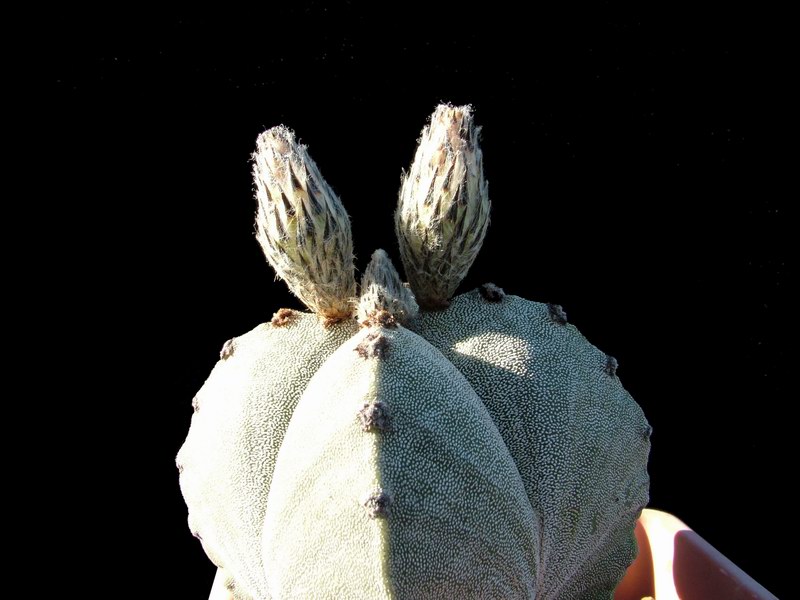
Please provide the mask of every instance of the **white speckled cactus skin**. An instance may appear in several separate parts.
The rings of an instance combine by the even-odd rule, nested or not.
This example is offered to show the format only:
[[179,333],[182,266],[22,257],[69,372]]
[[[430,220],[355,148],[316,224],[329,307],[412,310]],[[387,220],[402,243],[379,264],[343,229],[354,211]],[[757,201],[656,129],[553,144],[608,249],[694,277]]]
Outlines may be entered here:
[[611,590],[637,554],[633,531],[635,522],[648,500],[649,479],[645,468],[650,446],[650,429],[645,416],[608,367],[611,358],[590,344],[573,325],[563,322],[560,307],[532,302],[505,293],[487,294],[484,288],[455,297],[447,311],[422,313],[414,327],[462,373],[485,404],[513,456],[532,506],[542,523],[541,556],[548,577],[540,582],[537,598],[603,597],[584,593],[590,582],[599,590]]
[[281,441],[294,409],[310,378],[335,349],[357,332],[359,326],[351,320],[325,328],[315,315],[294,312],[282,315],[285,324],[266,323],[233,340],[193,401],[194,411],[190,432],[176,459],[181,466],[181,487],[188,506],[190,530],[202,539],[203,546],[212,561],[237,574],[237,583],[255,597],[266,597],[260,555],[249,534],[262,530],[270,482]]
[[[303,231],[302,254],[288,227],[259,236],[267,256],[279,256],[294,288],[314,313],[281,309],[271,321],[225,344],[218,364],[195,398],[192,425],[177,460],[190,526],[213,562],[227,574],[227,583],[238,600],[301,598],[387,598],[608,599],[636,553],[634,523],[648,500],[649,426],[641,410],[618,381],[616,361],[590,344],[567,319],[562,308],[509,295],[493,284],[451,298],[482,242],[487,218],[481,217],[477,232],[441,220],[464,218],[462,209],[445,210],[430,226],[449,233],[447,255],[462,246],[470,250],[455,267],[436,245],[421,243],[403,251],[404,266],[416,275],[404,285],[385,251],[376,251],[362,278],[360,298],[354,302],[349,242],[319,249],[319,255],[340,264],[316,266],[306,282],[302,269],[320,245],[350,239],[350,232],[331,232],[331,224],[349,228],[349,220],[338,203],[335,217],[315,216],[326,235]],[[447,149],[421,148],[416,158],[447,155],[470,173],[433,204],[460,198],[457,186],[481,182],[472,211],[489,207],[480,163],[457,157],[460,145],[447,136],[423,138],[421,144],[448,144]],[[472,137],[462,150],[480,156],[470,110],[439,107],[434,117],[457,120],[449,132],[465,131]],[[418,219],[395,219],[400,243],[429,239]],[[267,144],[281,136],[261,135],[259,151],[274,154]],[[292,167],[303,172],[304,150]],[[401,206],[412,194],[403,184]]]
[[[293,415],[280,452],[271,487],[264,528],[264,566],[273,598],[314,597],[322,589],[330,597],[367,598],[524,598],[533,596],[537,557],[538,525],[513,459],[484,405],[460,372],[423,338],[401,326],[365,328],[338,349],[312,378]],[[388,425],[365,431],[359,413],[378,401],[383,404]],[[363,504],[381,492],[385,497],[384,515],[370,519]],[[371,346],[369,336],[375,336],[384,347],[381,355],[360,356],[359,345]],[[346,568],[331,556],[344,556]]]

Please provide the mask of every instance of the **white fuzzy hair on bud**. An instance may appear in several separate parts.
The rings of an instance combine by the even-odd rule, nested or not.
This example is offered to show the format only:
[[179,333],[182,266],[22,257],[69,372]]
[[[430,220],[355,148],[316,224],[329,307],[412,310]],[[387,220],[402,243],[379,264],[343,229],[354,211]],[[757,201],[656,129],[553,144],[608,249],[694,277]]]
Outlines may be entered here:
[[370,261],[362,276],[361,289],[361,297],[358,305],[357,314],[359,322],[368,323],[376,315],[382,311],[388,312],[398,323],[406,323],[415,317],[418,312],[418,306],[410,289],[404,286],[388,254],[382,248],[374,251]]
[[487,183],[483,176],[482,153],[478,144],[480,128],[474,126],[471,106],[439,105],[433,114],[429,125],[424,127],[410,171],[403,175],[395,219],[395,229],[406,274],[417,301],[422,308],[440,308],[446,306],[480,250],[489,223],[490,203]]
[[269,263],[290,289],[304,304],[324,319],[326,323],[332,323],[351,316],[356,288],[354,274],[352,237],[349,217],[340,201],[321,175],[316,165],[307,152],[306,147],[297,143],[293,132],[284,126],[276,126],[262,133],[257,140],[257,149],[252,158],[258,208],[256,218],[256,236]]

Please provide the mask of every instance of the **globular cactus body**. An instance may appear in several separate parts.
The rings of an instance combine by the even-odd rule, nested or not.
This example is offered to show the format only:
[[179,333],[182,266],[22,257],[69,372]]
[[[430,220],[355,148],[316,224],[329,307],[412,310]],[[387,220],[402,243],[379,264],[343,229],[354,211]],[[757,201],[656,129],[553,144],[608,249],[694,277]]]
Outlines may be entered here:
[[[360,299],[355,304],[348,218],[331,192],[327,197],[335,218],[321,211],[311,221],[324,229],[324,236],[303,229],[299,243],[281,227],[260,237],[298,294],[318,315],[281,310],[272,321],[225,345],[220,362],[198,394],[189,435],[177,458],[191,525],[212,560],[225,571],[237,599],[288,598],[516,598],[608,599],[636,552],[633,524],[648,500],[649,424],[616,375],[616,361],[590,344],[567,319],[560,307],[528,301],[490,285],[450,298],[483,241],[489,205],[470,110],[441,107],[434,116],[447,135],[423,137],[422,143],[443,145],[419,150],[417,160],[446,156],[465,192],[445,187],[445,198],[419,198],[404,184],[395,224],[410,285],[403,284],[385,252],[376,250],[362,280]],[[284,214],[300,214],[260,197],[259,215],[266,227]],[[275,143],[284,151],[292,138],[283,127],[276,135],[262,135],[259,144]],[[413,207],[439,206],[442,214],[426,223],[413,216]],[[281,154],[264,145],[269,160],[256,156],[256,176],[271,178],[262,166]],[[324,260],[340,260],[338,265],[317,265],[303,278],[317,244]],[[291,155],[293,171],[306,172],[304,149]],[[481,214],[472,229],[465,226],[464,216]],[[445,240],[445,254],[440,244],[425,245],[431,239]]]
[[414,327],[465,376],[485,404],[514,458],[531,505],[541,520],[541,557],[548,574],[537,590],[541,598],[581,598],[577,591],[591,582],[600,589],[613,589],[623,571],[637,555],[633,531],[635,521],[648,499],[649,480],[645,467],[649,451],[649,426],[641,410],[614,375],[607,371],[608,356],[589,343],[573,325],[561,322],[554,307],[495,291],[496,295],[488,295],[484,288],[455,297],[447,311],[422,313]]
[[358,326],[354,321],[344,321],[325,328],[315,315],[293,311],[284,311],[270,323],[265,323],[225,345],[226,350],[193,401],[194,410],[189,434],[176,459],[181,473],[181,487],[189,510],[189,525],[192,532],[201,539],[205,550],[216,564],[235,574],[238,588],[254,598],[267,597],[261,566],[260,538],[275,461],[294,409],[310,378],[334,350],[357,332]]
[[[280,451],[270,492],[264,528],[264,568],[273,598],[314,597],[323,589],[332,598],[431,598],[456,597],[506,598],[529,597],[534,593],[538,525],[511,455],[485,407],[461,373],[423,338],[404,328],[366,328],[340,347],[312,378],[293,415]],[[384,415],[383,426],[366,426],[359,414],[380,401]],[[331,558],[345,556],[345,565]],[[381,350],[373,353],[378,339]]]

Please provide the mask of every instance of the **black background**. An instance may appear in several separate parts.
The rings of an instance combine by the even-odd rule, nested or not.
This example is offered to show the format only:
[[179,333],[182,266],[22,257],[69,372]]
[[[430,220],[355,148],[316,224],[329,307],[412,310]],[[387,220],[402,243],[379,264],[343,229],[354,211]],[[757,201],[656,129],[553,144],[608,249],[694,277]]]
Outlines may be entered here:
[[[460,290],[489,281],[528,299],[561,304],[587,339],[620,361],[619,376],[652,423],[651,506],[672,512],[779,597],[788,593],[782,578],[788,563],[778,550],[791,500],[787,493],[789,418],[782,414],[788,403],[786,259],[789,229],[786,194],[776,187],[767,120],[770,86],[757,19],[734,11],[623,13],[606,8],[589,13],[522,13],[501,7],[473,9],[451,5],[420,11],[342,3],[335,9],[311,3],[271,7],[234,16],[209,10],[182,14],[55,12],[42,30],[46,60],[35,74],[46,86],[47,107],[41,118],[50,133],[45,148],[51,183],[35,184],[47,223],[61,223],[51,264],[71,281],[60,292],[81,298],[63,333],[91,340],[99,368],[83,382],[81,402],[69,412],[78,428],[70,443],[80,462],[72,495],[87,515],[78,528],[96,532],[102,571],[120,589],[148,589],[157,597],[204,598],[215,572],[189,531],[173,459],[189,428],[191,398],[211,371],[222,343],[266,320],[281,306],[301,307],[267,265],[253,235],[254,202],[249,159],[259,132],[282,122],[296,131],[351,215],[358,270],[379,246],[401,267],[391,221],[402,169],[409,166],[421,128],[439,101],[474,105],[494,210],[483,250]],[[78,567],[81,561],[64,548],[62,560]]]

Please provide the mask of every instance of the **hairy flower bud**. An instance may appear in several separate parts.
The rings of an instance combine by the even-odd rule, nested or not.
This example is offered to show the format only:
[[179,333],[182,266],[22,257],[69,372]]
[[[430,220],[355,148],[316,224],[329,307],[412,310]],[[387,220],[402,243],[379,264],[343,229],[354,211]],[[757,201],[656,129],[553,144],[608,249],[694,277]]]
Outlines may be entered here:
[[441,104],[432,115],[430,125],[424,128],[410,171],[403,175],[397,209],[395,213],[395,227],[406,276],[420,306],[424,308],[445,307],[480,250],[489,221],[490,203],[488,196],[488,185],[483,176],[482,154],[478,144],[479,128],[474,125],[470,106],[455,107]]
[[398,322],[405,323],[414,318],[419,310],[411,290],[403,285],[395,268],[386,252],[382,248],[374,251],[370,261],[362,277],[361,288],[361,296],[358,306],[358,320],[362,323],[367,323],[382,311],[389,313]]
[[334,322],[352,314],[352,300],[356,292],[353,261],[353,249],[349,217],[337,196],[325,181],[303,145],[296,143],[293,132],[283,126],[276,126],[262,133],[257,140],[257,149],[253,156],[253,171],[257,192],[256,236],[269,263],[297,297],[313,311],[324,317],[327,322]]

